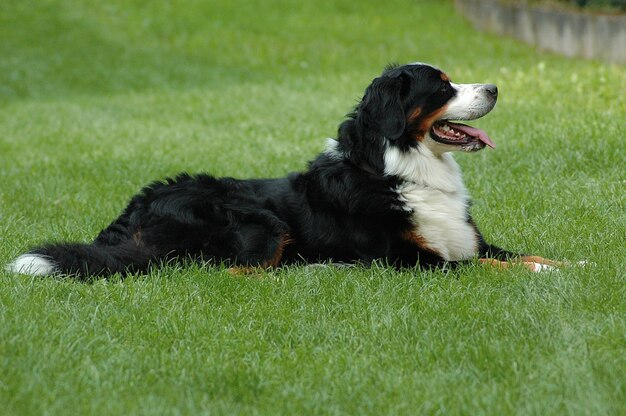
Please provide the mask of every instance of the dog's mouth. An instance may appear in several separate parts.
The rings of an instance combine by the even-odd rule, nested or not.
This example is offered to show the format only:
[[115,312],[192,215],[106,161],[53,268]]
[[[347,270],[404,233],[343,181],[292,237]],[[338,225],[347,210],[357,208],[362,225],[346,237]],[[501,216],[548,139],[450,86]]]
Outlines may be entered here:
[[432,125],[430,132],[432,139],[443,144],[458,146],[461,150],[470,151],[475,151],[480,150],[487,146],[495,149],[495,145],[484,131],[480,129],[463,124],[451,122],[447,120],[439,120]]

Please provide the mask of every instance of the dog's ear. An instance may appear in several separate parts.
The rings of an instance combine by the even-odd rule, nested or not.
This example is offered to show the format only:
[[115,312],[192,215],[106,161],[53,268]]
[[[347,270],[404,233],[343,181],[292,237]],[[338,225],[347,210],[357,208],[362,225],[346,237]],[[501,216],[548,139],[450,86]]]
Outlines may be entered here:
[[406,121],[405,112],[403,106],[402,92],[405,81],[403,76],[389,77],[383,75],[372,82],[368,88],[367,88],[359,109],[368,124],[377,130],[388,139],[395,140],[401,136],[406,126]]

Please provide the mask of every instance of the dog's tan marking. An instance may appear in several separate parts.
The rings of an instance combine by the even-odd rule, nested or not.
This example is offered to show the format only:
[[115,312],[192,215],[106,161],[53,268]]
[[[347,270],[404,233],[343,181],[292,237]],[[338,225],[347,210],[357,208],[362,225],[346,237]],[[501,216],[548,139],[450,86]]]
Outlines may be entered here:
[[424,237],[418,234],[413,231],[406,231],[401,237],[406,241],[415,244],[418,248],[422,250],[431,252],[440,255],[436,251],[429,247],[428,243]]
[[142,246],[143,244],[142,239],[141,241],[142,236],[141,229],[138,229],[133,235],[133,239],[136,245],[138,246]]
[[537,256],[523,256],[519,259],[524,262],[531,262],[557,267],[564,267],[565,263]]
[[533,272],[538,272],[555,270],[566,266],[564,263],[536,256],[522,256],[522,257],[508,261],[503,261],[492,258],[483,258],[479,259],[480,263],[503,270],[517,266],[521,266]]
[[447,106],[444,106],[436,110],[431,113],[426,115],[420,120],[416,130],[417,130],[418,134],[416,137],[417,140],[420,141],[424,139],[424,135],[429,131],[434,123],[441,118],[441,115],[447,110]]
[[506,269],[510,268],[513,264],[509,262],[505,261],[501,261],[493,258],[480,258],[479,262],[485,265],[491,266],[500,269]]
[[416,107],[410,114],[408,118],[408,120],[410,123],[412,122],[419,117],[422,111],[422,108],[420,107]]
[[256,274],[260,273],[265,270],[278,267],[283,256],[285,247],[289,244],[293,243],[293,241],[288,234],[284,234],[281,239],[275,252],[272,258],[264,261],[259,266],[234,266],[227,269],[228,273],[232,275],[237,276]]
[[442,80],[448,82],[450,82],[450,79],[447,74],[446,74],[442,72],[440,72],[441,81]]
[[273,268],[279,265],[284,253],[285,246],[293,242],[290,238],[288,234],[284,234],[273,257],[262,264],[262,268]]
[[432,126],[440,117],[446,110],[446,105],[444,107],[437,109],[429,114],[422,114],[422,108],[420,107],[415,108],[409,115],[407,118],[407,122],[410,124],[417,124],[412,128],[416,133],[415,140],[420,141],[424,139],[425,134],[429,131]]

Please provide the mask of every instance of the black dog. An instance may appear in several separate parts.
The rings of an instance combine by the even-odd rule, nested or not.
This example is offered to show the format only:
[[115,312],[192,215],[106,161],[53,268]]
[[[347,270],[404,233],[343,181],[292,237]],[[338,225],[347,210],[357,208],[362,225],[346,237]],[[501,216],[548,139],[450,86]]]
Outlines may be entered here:
[[289,263],[330,262],[369,263],[377,259],[399,267],[410,266],[433,267],[475,258],[504,267],[513,258],[535,271],[557,266],[555,262],[536,257],[522,257],[486,243],[468,213],[469,198],[451,151],[477,151],[494,144],[483,131],[451,120],[472,120],[487,114],[496,104],[498,88],[490,84],[455,84],[440,70],[426,64],[416,63],[402,66],[389,66],[366,90],[362,101],[340,126],[337,140],[329,139],[326,150],[310,163],[308,170],[284,178],[243,180],[186,174],[150,185],[133,198],[121,216],[99,234],[91,244],[50,244],[31,250],[7,266],[8,271],[37,275],[65,274],[83,277],[145,271],[162,263],[184,258],[225,263],[235,267],[273,267]]

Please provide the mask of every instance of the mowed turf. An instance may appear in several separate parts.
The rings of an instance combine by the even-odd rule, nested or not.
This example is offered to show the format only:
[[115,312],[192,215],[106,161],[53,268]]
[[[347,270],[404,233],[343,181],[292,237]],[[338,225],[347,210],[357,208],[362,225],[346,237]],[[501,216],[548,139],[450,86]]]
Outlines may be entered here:
[[184,171],[241,177],[282,175],[305,167],[362,94],[365,87],[388,62],[428,61],[445,69],[455,82],[498,83],[501,99],[492,114],[472,124],[485,128],[498,148],[457,157],[474,200],[472,213],[488,240],[506,248],[558,259],[592,261],[589,266],[536,275],[522,269],[499,271],[472,264],[451,272],[396,271],[380,263],[371,268],[291,267],[247,277],[233,277],[220,266],[171,266],[147,275],[83,284],[64,279],[33,278],[0,272],[0,415],[44,414],[289,414],[626,414],[626,179],[623,147],[626,134],[626,68],[557,57],[501,37],[475,32],[447,1],[255,1],[3,0],[0,10],[0,258],[2,265],[32,245],[53,240],[89,241],[122,210],[127,200],[145,183]]

